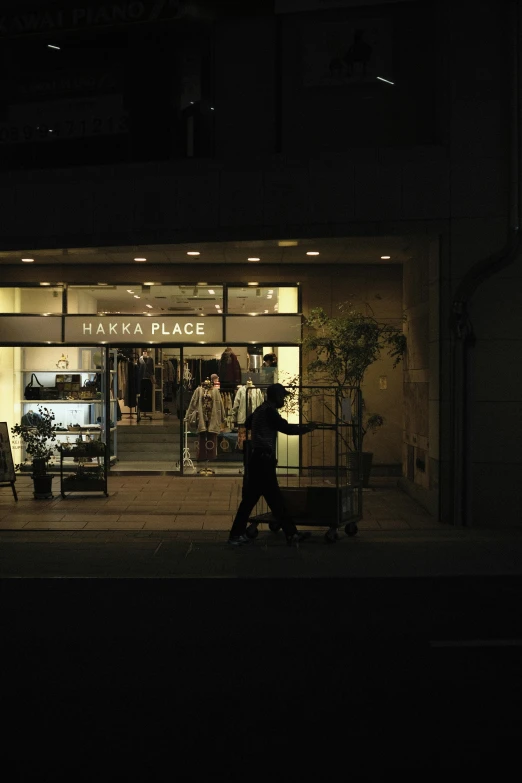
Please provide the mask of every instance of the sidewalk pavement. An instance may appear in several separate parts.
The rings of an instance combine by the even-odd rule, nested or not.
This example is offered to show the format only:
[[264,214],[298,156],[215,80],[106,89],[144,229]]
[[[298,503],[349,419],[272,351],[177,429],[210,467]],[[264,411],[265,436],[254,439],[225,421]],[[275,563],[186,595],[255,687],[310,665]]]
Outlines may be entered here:
[[258,538],[243,548],[230,550],[226,544],[230,525],[239,500],[241,481],[237,479],[189,480],[178,477],[111,477],[109,498],[101,496],[34,501],[29,479],[17,481],[20,502],[14,503],[7,488],[0,494],[0,578],[65,577],[126,578],[323,578],[436,577],[471,575],[522,575],[522,528],[481,530],[453,528],[436,521],[413,500],[385,480],[364,494],[364,514],[357,537],[346,537],[342,531],[337,544],[327,544],[324,539],[325,527],[311,528],[313,538],[296,549],[287,547],[281,534],[272,534],[265,525],[260,525]]

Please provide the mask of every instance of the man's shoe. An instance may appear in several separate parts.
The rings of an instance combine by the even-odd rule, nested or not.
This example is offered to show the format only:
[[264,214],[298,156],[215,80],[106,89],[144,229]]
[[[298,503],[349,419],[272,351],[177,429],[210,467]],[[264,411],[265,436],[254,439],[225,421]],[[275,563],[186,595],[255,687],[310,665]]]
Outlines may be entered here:
[[251,539],[250,539],[245,535],[241,535],[239,536],[229,537],[227,542],[228,546],[233,547],[237,547],[245,545],[251,543]]
[[298,547],[300,543],[310,538],[312,534],[309,532],[298,532],[294,534],[286,536],[287,546],[294,546]]

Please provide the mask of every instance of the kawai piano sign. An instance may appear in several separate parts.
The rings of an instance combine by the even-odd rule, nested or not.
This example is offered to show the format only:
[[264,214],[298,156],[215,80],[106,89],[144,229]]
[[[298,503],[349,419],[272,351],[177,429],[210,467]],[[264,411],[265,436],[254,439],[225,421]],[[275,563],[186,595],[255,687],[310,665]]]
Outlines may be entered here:
[[172,317],[156,318],[152,317],[122,316],[107,315],[102,317],[80,316],[65,316],[65,342],[77,344],[102,343],[111,343],[115,344],[130,343],[137,344],[145,342],[158,343],[181,343],[185,344],[196,343],[223,342],[223,322],[221,316]]

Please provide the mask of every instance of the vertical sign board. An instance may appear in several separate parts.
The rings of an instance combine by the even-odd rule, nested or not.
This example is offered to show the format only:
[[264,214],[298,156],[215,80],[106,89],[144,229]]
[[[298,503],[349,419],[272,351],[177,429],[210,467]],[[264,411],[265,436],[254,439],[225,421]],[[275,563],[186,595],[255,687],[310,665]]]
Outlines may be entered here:
[[5,422],[0,422],[0,484],[10,484],[16,501],[17,499],[17,495],[14,487],[14,483],[16,479],[7,423]]

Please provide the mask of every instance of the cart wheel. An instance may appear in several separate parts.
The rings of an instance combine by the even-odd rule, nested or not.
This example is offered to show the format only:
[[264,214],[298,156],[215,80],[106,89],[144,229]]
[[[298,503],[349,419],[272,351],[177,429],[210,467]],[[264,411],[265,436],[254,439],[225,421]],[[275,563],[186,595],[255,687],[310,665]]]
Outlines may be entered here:
[[269,528],[273,533],[278,533],[281,528],[281,524],[276,521],[270,521],[268,524]]
[[325,534],[324,538],[326,543],[329,544],[334,544],[338,541],[338,536],[335,529],[329,529]]
[[246,535],[249,539],[253,539],[257,538],[258,534],[258,529],[257,524],[253,523],[247,527],[247,528],[245,532]]
[[358,528],[356,522],[351,522],[353,523],[348,523],[345,527],[345,532],[347,536],[355,536],[358,532]]

